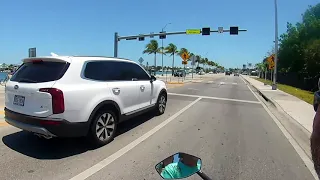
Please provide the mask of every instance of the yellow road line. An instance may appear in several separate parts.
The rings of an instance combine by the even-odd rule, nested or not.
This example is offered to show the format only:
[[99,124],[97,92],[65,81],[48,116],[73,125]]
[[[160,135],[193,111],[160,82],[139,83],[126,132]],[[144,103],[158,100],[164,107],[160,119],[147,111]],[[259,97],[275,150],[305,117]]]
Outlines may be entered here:
[[0,122],[0,127],[6,126],[10,125],[6,122]]

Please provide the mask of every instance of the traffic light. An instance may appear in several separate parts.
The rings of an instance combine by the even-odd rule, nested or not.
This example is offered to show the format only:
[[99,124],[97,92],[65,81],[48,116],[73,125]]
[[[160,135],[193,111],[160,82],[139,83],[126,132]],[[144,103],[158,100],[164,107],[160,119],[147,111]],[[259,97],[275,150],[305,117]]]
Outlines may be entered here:
[[210,28],[202,28],[202,35],[210,35]]
[[238,27],[230,27],[230,35],[238,35]]
[[138,40],[140,41],[144,41],[145,39],[145,37],[139,37]]
[[[164,34],[163,35],[159,35],[159,39],[166,39],[166,35]],[[160,33],[165,33],[165,31],[163,32],[158,32]]]

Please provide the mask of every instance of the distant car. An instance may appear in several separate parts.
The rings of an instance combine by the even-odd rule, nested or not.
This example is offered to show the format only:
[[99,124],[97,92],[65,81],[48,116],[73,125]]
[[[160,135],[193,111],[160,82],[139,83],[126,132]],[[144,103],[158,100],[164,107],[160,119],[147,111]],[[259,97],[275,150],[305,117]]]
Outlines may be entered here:
[[174,77],[182,77],[186,75],[184,71],[177,71],[174,73]]
[[226,71],[225,74],[226,75],[230,75],[232,73],[230,71]]
[[234,73],[234,76],[239,76],[239,73]]

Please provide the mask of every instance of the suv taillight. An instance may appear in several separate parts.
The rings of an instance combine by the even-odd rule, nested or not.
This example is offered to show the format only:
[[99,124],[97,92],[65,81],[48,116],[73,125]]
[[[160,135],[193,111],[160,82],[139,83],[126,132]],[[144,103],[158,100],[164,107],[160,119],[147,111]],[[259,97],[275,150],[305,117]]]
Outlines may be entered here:
[[50,94],[51,94],[52,98],[52,108],[53,114],[56,114],[63,113],[65,109],[64,102],[64,97],[63,93],[60,89],[52,88],[42,88],[38,90],[41,92],[46,92]]

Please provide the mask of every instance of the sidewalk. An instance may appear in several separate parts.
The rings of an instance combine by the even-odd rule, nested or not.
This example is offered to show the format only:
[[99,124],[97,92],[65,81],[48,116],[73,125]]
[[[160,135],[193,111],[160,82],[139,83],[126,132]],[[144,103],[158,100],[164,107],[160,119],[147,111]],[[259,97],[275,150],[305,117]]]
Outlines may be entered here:
[[315,113],[313,107],[313,106],[298,98],[282,91],[280,90],[272,90],[271,86],[269,85],[265,85],[261,82],[250,77],[251,76],[241,75],[246,81],[250,84],[271,103],[277,107],[275,108],[281,109],[294,119],[308,131],[309,131],[311,134],[312,130],[313,121]]
[[193,79],[191,74],[188,74],[185,78],[179,77],[173,77],[172,75],[168,75],[160,76],[162,75],[157,75],[156,78],[163,81],[167,84],[177,84],[192,83],[196,83],[201,82],[206,79],[211,79],[209,78],[215,77],[222,74],[210,74],[200,75],[194,74]]

